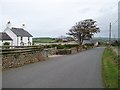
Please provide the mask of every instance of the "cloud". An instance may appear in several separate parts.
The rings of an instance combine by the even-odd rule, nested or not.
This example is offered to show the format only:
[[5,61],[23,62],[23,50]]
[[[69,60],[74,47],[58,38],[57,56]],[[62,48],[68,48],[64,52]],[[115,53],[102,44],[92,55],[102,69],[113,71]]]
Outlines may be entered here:
[[[108,34],[104,33],[108,31],[108,24],[111,20],[112,23],[116,17],[117,12],[115,11],[117,10],[115,6],[112,10],[109,10],[118,0],[2,0],[2,31],[5,27],[5,25],[9,20],[11,21],[13,26],[20,27],[24,22],[26,25],[27,30],[32,33],[34,37],[41,36],[56,36],[65,35],[72,26],[77,22],[84,19],[89,18],[91,18],[96,19],[102,30],[100,34],[97,35],[105,36]],[[108,13],[108,9],[109,11]]]

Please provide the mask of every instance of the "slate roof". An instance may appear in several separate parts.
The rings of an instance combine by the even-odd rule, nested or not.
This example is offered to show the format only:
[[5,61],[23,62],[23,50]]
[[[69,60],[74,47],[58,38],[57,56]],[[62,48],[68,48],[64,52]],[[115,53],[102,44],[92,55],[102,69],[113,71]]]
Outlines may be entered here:
[[12,32],[18,36],[27,37],[32,37],[32,35],[28,32],[22,28],[16,28],[12,27],[11,30]]
[[4,32],[0,32],[0,40],[12,40],[12,39],[9,35]]

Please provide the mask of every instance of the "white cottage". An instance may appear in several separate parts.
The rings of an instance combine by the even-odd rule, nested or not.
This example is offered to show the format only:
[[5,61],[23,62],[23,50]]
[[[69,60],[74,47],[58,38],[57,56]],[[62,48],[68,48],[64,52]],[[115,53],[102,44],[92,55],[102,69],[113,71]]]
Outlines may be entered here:
[[13,44],[11,45],[16,46],[27,46],[32,45],[32,35],[24,29],[25,25],[24,23],[22,28],[19,28],[11,27],[11,23],[9,22],[8,22],[5,30],[3,31],[6,33],[12,38],[13,42]]

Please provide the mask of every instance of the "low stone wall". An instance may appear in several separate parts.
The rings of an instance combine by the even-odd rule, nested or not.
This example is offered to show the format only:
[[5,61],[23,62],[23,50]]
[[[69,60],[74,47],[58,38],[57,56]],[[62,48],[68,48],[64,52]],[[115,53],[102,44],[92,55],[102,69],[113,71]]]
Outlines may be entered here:
[[[36,48],[17,48],[19,49],[14,48],[16,49],[3,49],[1,55],[2,53],[2,69],[14,68],[26,65],[27,64],[33,63],[45,60],[46,59],[45,57],[45,53],[44,49]],[[63,50],[57,50],[56,48],[48,48],[48,55],[56,55],[58,51],[59,56],[60,55],[64,55],[63,54],[65,55],[68,54],[72,54],[77,53],[77,49],[75,48]],[[61,53],[59,52],[61,51]]]
[[71,54],[74,54],[79,52],[80,50],[81,49],[73,48],[71,50]]
[[3,69],[8,68],[10,68],[22,66],[26,64],[37,62],[43,60],[44,60],[43,54],[39,52],[35,52],[37,53],[28,53],[22,54],[24,53],[18,54],[11,54],[3,55],[2,60],[2,65]]
[[48,48],[48,55],[56,55],[57,49],[55,48]]
[[[21,49],[13,50],[15,49],[11,50],[13,49],[3,50],[2,55],[2,69],[5,70],[3,69],[14,68],[19,67],[24,65],[27,64],[38,62],[44,60],[45,60],[44,55],[44,54],[43,50],[42,50],[38,48],[37,47],[37,51],[34,47],[34,49],[29,48],[27,49]],[[8,52],[5,52],[6,51]]]
[[56,53],[58,55],[64,55],[75,54],[83,50],[80,48],[72,48],[70,49],[58,49]]

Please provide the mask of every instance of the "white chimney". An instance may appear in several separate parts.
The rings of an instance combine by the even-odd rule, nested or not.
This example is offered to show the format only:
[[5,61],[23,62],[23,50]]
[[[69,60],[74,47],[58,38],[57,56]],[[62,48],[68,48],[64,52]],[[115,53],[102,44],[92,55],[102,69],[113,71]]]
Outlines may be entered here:
[[22,24],[22,28],[25,29],[25,24]]
[[11,28],[11,22],[9,22],[11,21],[7,22],[6,26],[7,28]]

